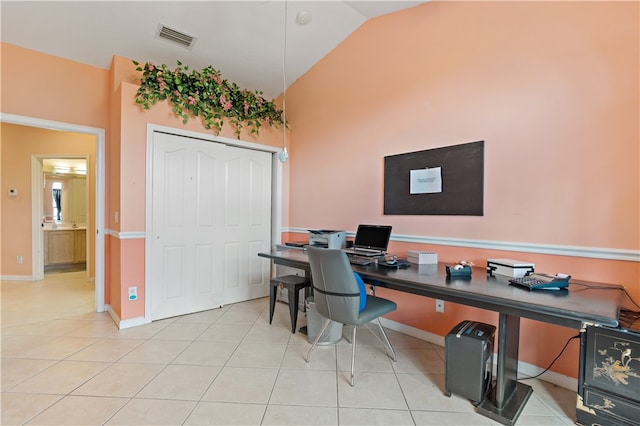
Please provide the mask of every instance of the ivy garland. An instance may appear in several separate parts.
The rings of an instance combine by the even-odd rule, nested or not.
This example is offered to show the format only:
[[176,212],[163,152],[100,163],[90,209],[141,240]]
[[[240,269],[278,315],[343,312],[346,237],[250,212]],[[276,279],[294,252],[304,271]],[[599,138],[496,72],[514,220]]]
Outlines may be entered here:
[[171,70],[165,65],[157,66],[147,62],[141,67],[138,62],[133,61],[137,71],[142,72],[141,84],[136,94],[135,102],[144,109],[148,109],[158,101],[169,100],[173,111],[186,124],[190,116],[201,117],[206,129],[215,128],[218,135],[222,129],[224,118],[228,118],[239,140],[241,131],[246,126],[251,129],[251,134],[258,134],[262,125],[273,126],[285,125],[283,111],[278,109],[273,100],[266,100],[260,91],[251,91],[239,88],[237,84],[222,79],[220,72],[209,65],[200,72],[193,70],[189,73],[189,67],[177,61],[178,68]]

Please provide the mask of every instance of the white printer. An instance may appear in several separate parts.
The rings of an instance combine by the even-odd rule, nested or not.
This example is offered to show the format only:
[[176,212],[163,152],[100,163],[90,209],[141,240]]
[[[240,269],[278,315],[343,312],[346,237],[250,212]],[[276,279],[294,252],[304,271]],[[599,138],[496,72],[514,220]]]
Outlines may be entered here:
[[322,247],[332,249],[341,249],[345,247],[346,235],[346,231],[330,230],[309,230],[309,245],[311,246]]

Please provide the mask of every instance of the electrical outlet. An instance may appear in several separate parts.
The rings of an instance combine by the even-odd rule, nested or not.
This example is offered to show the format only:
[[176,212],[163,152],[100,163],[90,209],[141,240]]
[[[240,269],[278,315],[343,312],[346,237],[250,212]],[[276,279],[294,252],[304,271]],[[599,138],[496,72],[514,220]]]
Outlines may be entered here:
[[17,265],[18,264],[22,264],[23,262],[23,256],[19,255],[16,258]]
[[444,313],[444,301],[439,299],[436,299],[436,312]]
[[129,287],[128,290],[128,298],[130,301],[134,301],[137,300],[137,287]]

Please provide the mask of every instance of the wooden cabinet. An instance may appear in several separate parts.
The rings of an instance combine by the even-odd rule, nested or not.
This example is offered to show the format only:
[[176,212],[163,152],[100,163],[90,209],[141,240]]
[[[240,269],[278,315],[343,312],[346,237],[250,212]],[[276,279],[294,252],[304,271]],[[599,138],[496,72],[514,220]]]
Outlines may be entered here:
[[45,266],[78,263],[86,262],[86,229],[72,229],[70,230],[50,230],[44,232],[44,260]]
[[587,326],[581,335],[581,350],[577,413],[577,424],[588,426],[604,426],[637,425],[640,418],[640,334],[632,330],[592,326]]
[[86,262],[86,230],[78,230],[74,231],[75,235],[74,242],[74,262],[77,263],[82,262]]

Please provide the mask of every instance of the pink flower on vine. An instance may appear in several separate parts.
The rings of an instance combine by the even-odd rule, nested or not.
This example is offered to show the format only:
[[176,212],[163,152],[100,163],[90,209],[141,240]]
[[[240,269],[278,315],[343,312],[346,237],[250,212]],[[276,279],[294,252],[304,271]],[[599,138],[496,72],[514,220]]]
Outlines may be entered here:
[[243,104],[244,113],[247,114],[248,114],[249,107],[250,107],[249,103],[245,100]]
[[197,101],[196,100],[193,96],[189,96],[188,99],[188,103],[191,105],[196,105]]
[[222,78],[218,75],[213,75],[213,79],[217,84],[221,84],[222,82]]
[[226,99],[225,95],[224,94],[220,96],[220,103],[224,111],[229,111],[232,107],[232,103],[231,101]]

